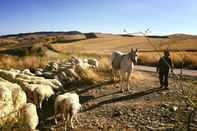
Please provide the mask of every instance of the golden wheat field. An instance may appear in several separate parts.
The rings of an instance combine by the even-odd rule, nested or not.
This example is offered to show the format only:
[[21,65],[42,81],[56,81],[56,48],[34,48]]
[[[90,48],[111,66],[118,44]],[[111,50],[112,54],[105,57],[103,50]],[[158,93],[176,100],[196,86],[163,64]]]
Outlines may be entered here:
[[[194,50],[197,50],[197,39],[195,38],[177,38],[173,37],[163,38],[151,38],[140,36],[135,37],[131,37],[113,36],[114,37],[97,38],[93,39],[89,39],[65,44],[61,43],[62,44],[58,43],[53,44],[53,47],[62,52],[70,53],[85,54],[92,54],[100,56],[101,55],[105,55],[110,56],[113,51],[121,51],[126,53],[127,52],[132,48],[138,48],[139,52],[139,64],[151,66],[155,66],[158,60],[162,55],[161,49],[162,50],[168,48],[172,50],[171,54],[175,67],[180,67],[182,66],[192,68],[196,68],[197,64],[197,52]],[[188,50],[192,50],[193,51],[188,51]]]
[[78,52],[95,53],[108,54],[115,50],[126,52],[130,50],[130,48],[137,48],[141,50],[159,50],[163,49],[168,48],[175,50],[184,50],[197,49],[197,38],[169,38],[149,38],[141,36],[131,37],[127,37],[118,36],[114,37],[100,38],[81,40],[83,41],[74,42],[65,44],[61,43],[62,44],[57,43],[53,45],[55,48],[61,51],[72,52]]

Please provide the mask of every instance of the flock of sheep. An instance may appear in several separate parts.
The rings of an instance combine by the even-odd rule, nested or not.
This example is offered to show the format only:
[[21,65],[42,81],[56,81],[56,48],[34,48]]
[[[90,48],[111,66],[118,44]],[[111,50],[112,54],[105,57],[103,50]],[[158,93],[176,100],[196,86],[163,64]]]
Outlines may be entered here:
[[36,128],[39,123],[38,109],[43,109],[42,105],[44,100],[48,100],[51,96],[55,97],[54,107],[55,115],[55,123],[57,123],[56,117],[59,116],[55,114],[59,113],[61,117],[65,122],[64,124],[66,129],[67,124],[70,123],[71,128],[74,128],[73,122],[74,118],[77,121],[77,112],[81,109],[81,105],[79,101],[79,96],[75,93],[68,93],[70,92],[65,93],[64,89],[64,85],[66,80],[72,82],[73,79],[80,79],[80,74],[78,73],[83,71],[89,68],[98,68],[98,61],[95,59],[86,59],[82,60],[75,57],[71,57],[68,63],[64,64],[51,63],[44,69],[38,69],[33,73],[28,69],[22,70],[24,71],[11,69],[9,70],[0,70],[0,126],[0,130],[12,130],[17,128],[27,130],[36,130]]

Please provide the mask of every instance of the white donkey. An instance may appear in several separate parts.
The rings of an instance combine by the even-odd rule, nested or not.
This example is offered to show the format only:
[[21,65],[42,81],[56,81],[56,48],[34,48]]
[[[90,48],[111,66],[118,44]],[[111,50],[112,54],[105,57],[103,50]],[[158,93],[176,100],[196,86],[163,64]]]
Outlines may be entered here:
[[121,90],[124,91],[123,89],[124,81],[126,81],[126,86],[128,91],[129,89],[129,82],[130,76],[135,64],[137,63],[138,56],[137,54],[138,50],[137,49],[135,50],[131,49],[131,51],[129,53],[125,54],[122,53],[117,51],[113,52],[112,55],[111,59],[112,65],[113,80],[116,80],[118,74],[118,77],[120,81]]

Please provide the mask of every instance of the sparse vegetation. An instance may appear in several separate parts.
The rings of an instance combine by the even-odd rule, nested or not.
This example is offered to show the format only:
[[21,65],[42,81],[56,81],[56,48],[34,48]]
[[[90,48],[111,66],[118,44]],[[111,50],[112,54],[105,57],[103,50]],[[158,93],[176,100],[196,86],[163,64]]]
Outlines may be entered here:
[[97,83],[100,79],[99,75],[96,74],[98,73],[96,73],[92,70],[77,70],[76,68],[76,72],[80,77],[81,78],[80,83],[82,83],[87,85],[88,84],[93,84]]
[[[197,69],[197,52],[188,52],[182,51],[180,52],[171,52],[171,57],[173,61],[174,66],[177,68],[181,68],[183,63],[183,66],[184,68]],[[142,52],[141,54],[140,52],[139,59],[139,64],[144,65],[152,66],[156,66],[157,63],[159,59],[163,54],[162,52]]]
[[103,58],[99,59],[99,66],[98,71],[100,72],[111,73],[111,65],[110,61],[111,61],[109,57],[101,57]]
[[28,68],[35,69],[37,68],[46,66],[48,62],[48,58],[44,57],[32,56],[23,57],[9,56],[1,56],[0,59],[0,68],[3,69],[9,69],[13,68],[18,69],[23,69]]
[[[180,68],[183,63],[183,67],[192,69],[196,69],[197,67],[196,60],[197,62],[197,55],[195,43],[197,39],[196,37],[189,38],[165,37],[153,37],[147,38],[153,43],[149,43],[146,38],[142,37],[127,37],[115,36],[113,37],[99,38],[83,40],[83,41],[76,42],[65,44],[53,44],[52,47],[61,52],[63,52],[75,54],[95,54],[98,56],[111,56],[112,51],[119,50],[117,51],[127,52],[132,48],[138,48],[140,52],[139,63],[139,64],[151,66],[155,66],[159,58],[163,53],[161,51],[164,49],[169,48],[173,50],[174,50],[171,54],[175,67],[176,67]],[[154,52],[154,48],[160,49]]]

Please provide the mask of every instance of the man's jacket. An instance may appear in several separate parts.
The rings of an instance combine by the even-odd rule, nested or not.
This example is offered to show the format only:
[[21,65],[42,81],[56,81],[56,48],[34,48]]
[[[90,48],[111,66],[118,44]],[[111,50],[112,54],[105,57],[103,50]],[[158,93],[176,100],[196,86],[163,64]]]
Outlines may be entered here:
[[172,62],[170,58],[171,57],[162,56],[164,57],[161,57],[157,65],[157,71],[169,71],[169,68],[172,68]]

